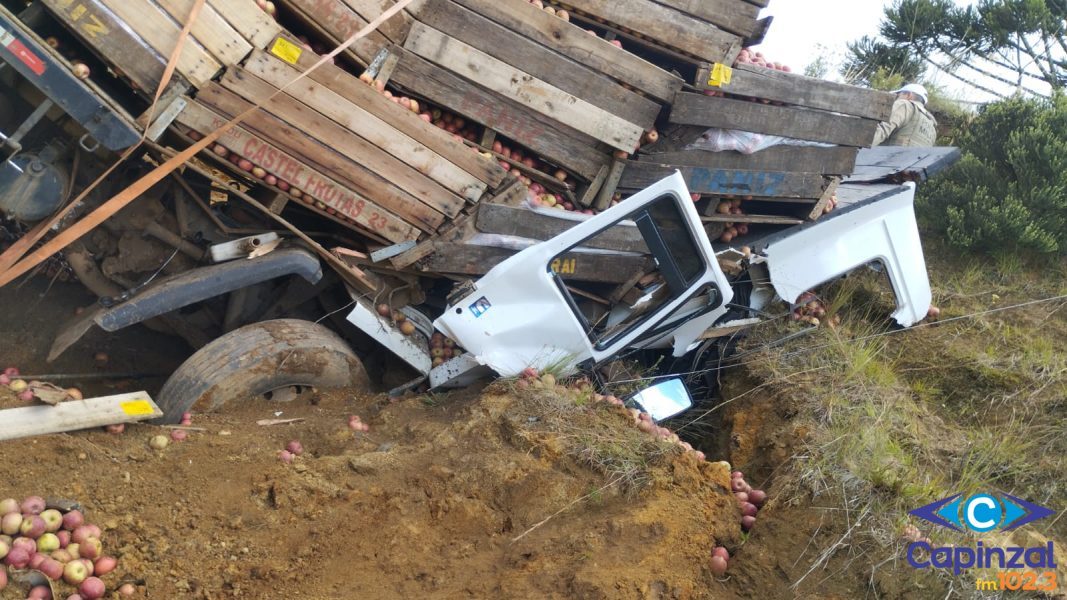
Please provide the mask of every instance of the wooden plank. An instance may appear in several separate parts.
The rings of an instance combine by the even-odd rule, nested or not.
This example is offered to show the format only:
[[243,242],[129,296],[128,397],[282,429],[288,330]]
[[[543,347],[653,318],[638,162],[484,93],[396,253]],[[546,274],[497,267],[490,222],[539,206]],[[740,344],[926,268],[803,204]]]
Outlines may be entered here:
[[209,4],[246,40],[255,48],[266,48],[283,29],[281,25],[252,1],[242,0],[209,0]]
[[610,167],[606,165],[601,168],[596,177],[592,180],[587,188],[578,201],[581,206],[587,208],[591,206],[595,200],[597,195],[604,184],[609,173]]
[[745,38],[755,35],[759,29],[757,21],[759,13],[759,8],[749,4],[735,0],[653,0],[657,3],[683,12],[708,22],[728,32],[733,33]]
[[565,56],[626,84],[662,102],[670,102],[683,84],[682,79],[631,53],[616,47],[600,37],[588,35],[584,30],[537,8],[524,0],[454,0],[459,4]]
[[[399,44],[403,43],[407,36],[413,21],[412,17],[404,11],[401,11],[381,24],[377,29],[391,42]],[[392,0],[343,0],[343,2],[361,17],[368,22],[372,21],[380,16],[396,3]]]
[[823,216],[826,208],[834,197],[841,182],[841,177],[832,178],[816,204],[808,215],[808,220],[816,220]]
[[595,106],[556,87],[506,64],[485,53],[420,23],[415,23],[404,48],[426,59],[491,90],[511,97],[533,110],[626,152],[633,151],[643,134],[642,128]]
[[739,130],[856,147],[870,146],[878,125],[878,121],[801,108],[774,106],[754,102],[707,96],[702,94],[681,92],[677,96],[669,117],[672,123]]
[[843,174],[850,173],[854,167],[858,150],[851,147],[813,147],[779,146],[759,151],[753,154],[743,154],[735,151],[711,152],[697,150],[640,155],[640,162],[648,162],[672,165],[762,171],[782,171],[833,174]]
[[717,215],[702,216],[701,221],[707,223],[742,223],[761,224],[784,225],[789,226],[801,224],[805,221],[801,219],[772,215],[750,215],[746,214],[738,215]]
[[[210,5],[205,3],[191,29],[191,35],[212,54],[219,63],[225,66],[238,64],[251,52],[252,46]],[[180,24],[184,23],[194,6],[195,0],[154,0],[155,3]]]
[[676,170],[682,173],[691,192],[701,194],[753,196],[767,198],[818,198],[827,185],[826,177],[817,173],[805,173],[735,170],[688,166],[674,166],[642,161],[629,161],[619,185],[625,189],[640,190],[670,175]]
[[[582,253],[566,253],[559,258],[561,267],[557,271],[565,275],[568,281],[582,281],[606,283],[622,283],[631,277],[635,271],[646,269],[652,262],[650,257],[641,256]],[[441,243],[436,245],[436,252],[425,258],[418,265],[421,270],[439,273],[449,273],[465,275],[483,275],[493,267],[515,254],[515,251],[501,248],[458,243]]]
[[[548,215],[525,208],[504,206],[499,204],[483,204],[478,207],[476,225],[479,230],[486,233],[516,236],[544,241],[562,233],[582,222]],[[636,226],[617,225],[593,237],[586,245],[593,248],[630,252],[649,253],[649,249]]]
[[601,211],[609,208],[612,200],[624,171],[625,172],[626,160],[614,159],[611,165],[608,173],[602,185],[597,194],[594,204],[594,208]]
[[671,8],[645,0],[630,0],[624,3],[613,0],[567,0],[564,4],[590,15],[641,34],[660,44],[674,48],[709,62],[732,62],[740,48],[741,39],[716,27]]
[[[326,64],[317,69],[307,77],[326,86],[352,103],[358,105],[400,132],[420,142],[430,149],[492,187],[498,187],[504,180],[506,173],[496,162],[470,150],[468,146],[456,140],[452,134],[426,123],[410,111],[389,100],[372,88],[337,66]],[[317,59],[309,53],[304,53],[294,66],[301,71],[313,66]]]
[[440,0],[427,6],[420,14],[420,21],[509,65],[543,80],[549,84],[648,130],[652,128],[661,108],[657,103],[623,87],[606,76],[552,51],[552,47],[547,48],[490,20],[447,0]]
[[[267,111],[321,141],[321,144],[346,157],[411,195],[427,206],[447,214],[455,214],[455,205],[463,206],[464,200],[385,151],[313,110],[289,94],[284,93],[262,104]],[[229,69],[221,80],[224,87],[252,102],[264,99],[274,92],[276,88],[242,69]],[[368,197],[374,198],[376,194],[367,190]]]
[[0,441],[99,427],[113,424],[139,422],[164,416],[162,412],[146,391],[137,392],[65,402],[54,405],[36,405],[0,410]]
[[[329,35],[334,43],[341,43],[366,26],[368,22],[352,10],[340,0],[280,0],[281,4],[298,13],[306,23],[312,24],[317,28]],[[356,42],[350,48],[359,58],[364,66],[368,64],[379,51],[391,43],[380,31],[374,31]]]
[[[398,131],[387,123],[323,85],[309,78],[304,78],[288,88],[287,92],[299,98],[306,104],[422,173],[456,194],[472,202],[479,200],[486,190],[486,185],[417,141]],[[245,64],[245,69],[270,84],[280,88],[299,75],[299,71],[261,51],[257,51]],[[443,202],[436,208],[453,217],[463,206],[462,202]]]
[[[280,179],[287,182],[342,214],[355,220],[360,206],[366,206],[368,201],[353,192],[345,185],[325,175],[292,154],[266,141],[242,126],[237,126],[218,141],[232,151],[252,161]],[[229,119],[192,100],[178,118],[178,123],[204,134],[216,130]],[[431,213],[430,223],[423,226],[424,231],[431,232],[444,223],[444,217],[438,213]]]
[[[305,128],[295,127],[263,111],[256,111],[242,123],[245,128],[301,160],[316,170],[346,184],[347,188],[369,199],[361,206],[357,201],[354,210],[358,214],[352,217],[359,224],[394,242],[398,242],[416,238],[418,234],[410,224],[422,223],[428,225],[438,220],[426,214],[430,207],[412,201],[374,173],[369,172],[323,145],[329,143],[307,136]],[[197,99],[227,119],[246,111],[252,105],[215,83],[201,91]],[[318,186],[309,190],[319,193]],[[327,185],[325,180],[321,184],[324,189]]]
[[[166,62],[165,58],[132,31],[99,0],[81,0],[75,3],[70,0],[42,0],[42,4],[63,24],[103,58],[117,72],[126,77],[145,94],[154,93],[162,77]],[[175,73],[171,87],[182,87],[187,85],[180,73]]]
[[758,98],[811,108],[825,110],[880,121],[888,120],[896,97],[891,93],[828,81],[751,65],[738,65],[733,67],[730,83],[719,86],[709,86],[707,78],[697,81],[697,88],[719,90],[731,94]]
[[525,109],[521,105],[507,97],[472,85],[456,75],[435,66],[423,59],[399,48],[400,58],[393,76],[393,81],[406,88],[472,120],[496,130],[501,134],[534,151],[551,161],[587,179],[594,178],[602,165],[609,163],[610,155],[596,149],[596,141],[582,133],[557,123],[544,116]]
[[[106,7],[131,28],[155,50],[165,57],[169,57],[176,46],[181,29],[170,17],[157,6],[148,0],[101,0]],[[198,88],[206,85],[222,67],[196,40],[187,40],[177,63],[177,70],[191,83]]]

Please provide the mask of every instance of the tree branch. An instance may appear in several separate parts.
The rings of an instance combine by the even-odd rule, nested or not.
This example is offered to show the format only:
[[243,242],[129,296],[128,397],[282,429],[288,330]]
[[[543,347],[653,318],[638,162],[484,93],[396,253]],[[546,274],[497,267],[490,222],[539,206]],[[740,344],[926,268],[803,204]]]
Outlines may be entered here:
[[964,78],[951,71],[951,70],[939,64],[928,56],[924,54],[922,57],[925,61],[932,65],[939,70],[967,85],[994,96],[1002,100],[1006,99],[1007,97],[989,88]]
[[[951,61],[947,68],[950,68],[954,65],[962,65],[986,77],[1014,87],[1017,87],[1031,94],[1044,97],[1045,95],[1025,87],[1018,83],[984,69],[971,62],[952,56],[939,42],[938,47],[941,52],[950,58]],[[1005,67],[1013,71],[1020,72],[1026,72],[1020,68]],[[984,59],[978,51],[972,53]],[[1043,79],[1030,75],[1039,81],[1046,81]]]

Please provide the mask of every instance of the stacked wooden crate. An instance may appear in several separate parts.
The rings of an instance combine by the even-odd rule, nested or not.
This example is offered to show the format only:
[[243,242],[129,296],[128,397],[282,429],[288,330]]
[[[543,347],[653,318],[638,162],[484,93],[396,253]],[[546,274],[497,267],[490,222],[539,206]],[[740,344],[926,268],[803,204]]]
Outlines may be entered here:
[[303,200],[309,209],[354,228],[385,244],[414,241],[427,234],[434,234],[471,204],[493,195],[505,181],[505,172],[495,163],[378,93],[375,89],[337,67],[324,65],[270,100],[266,100],[319,58],[280,38],[283,42],[271,44],[285,59],[263,51],[254,51],[241,67],[228,68],[219,82],[208,84],[178,117],[178,124],[204,135],[261,101],[265,103],[230,134],[221,140],[222,154],[232,154],[262,168],[287,185],[274,188],[278,194]]
[[[700,91],[682,91],[675,97],[661,141],[630,162],[621,183],[624,188],[639,189],[677,168],[683,172],[693,192],[712,197],[706,213],[706,221],[790,225],[819,218],[832,198],[838,181],[852,172],[859,148],[871,145],[878,123],[889,118],[894,100],[893,94],[825,81],[752,65],[739,65],[727,70],[720,65],[714,74],[703,80]],[[795,139],[822,144],[818,146],[778,146],[748,154],[735,151],[708,151],[689,148],[699,144],[708,128],[742,131]],[[716,199],[745,199],[744,216],[716,214]]]
[[[324,41],[338,45],[366,26],[394,4],[393,0],[278,0],[284,14],[290,15],[301,25]],[[356,64],[367,67],[381,50],[393,44],[402,44],[406,38],[413,19],[407,11],[401,11],[386,21],[364,38],[356,41],[344,54]]]
[[[153,94],[161,80],[165,66],[175,47],[180,33],[194,5],[194,0],[42,0],[42,4],[61,22],[74,32],[118,74],[125,77],[144,93]],[[257,6],[253,0],[207,0],[191,29],[191,37],[185,45],[177,63],[175,81],[199,88],[211,81],[223,68],[238,64],[256,48],[264,48],[281,30],[281,26]]]

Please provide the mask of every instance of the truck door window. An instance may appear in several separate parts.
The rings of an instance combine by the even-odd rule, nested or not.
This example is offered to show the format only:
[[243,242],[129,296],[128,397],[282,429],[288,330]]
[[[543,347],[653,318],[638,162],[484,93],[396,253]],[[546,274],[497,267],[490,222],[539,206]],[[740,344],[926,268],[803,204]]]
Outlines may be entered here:
[[705,273],[707,266],[673,196],[663,196],[555,257],[548,266],[567,302],[582,324],[590,340],[600,349],[610,346],[620,337],[642,325],[664,305],[688,293],[693,284]]

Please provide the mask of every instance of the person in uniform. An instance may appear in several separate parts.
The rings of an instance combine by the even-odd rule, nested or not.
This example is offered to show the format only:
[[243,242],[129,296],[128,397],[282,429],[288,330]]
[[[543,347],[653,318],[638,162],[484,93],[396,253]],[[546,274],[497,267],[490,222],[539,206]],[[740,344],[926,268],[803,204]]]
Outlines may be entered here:
[[928,100],[928,93],[924,86],[917,84],[908,84],[895,91],[898,97],[893,106],[892,113],[889,121],[880,123],[872,145],[931,147],[935,145],[937,134],[937,121],[925,106]]

